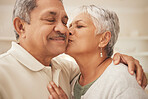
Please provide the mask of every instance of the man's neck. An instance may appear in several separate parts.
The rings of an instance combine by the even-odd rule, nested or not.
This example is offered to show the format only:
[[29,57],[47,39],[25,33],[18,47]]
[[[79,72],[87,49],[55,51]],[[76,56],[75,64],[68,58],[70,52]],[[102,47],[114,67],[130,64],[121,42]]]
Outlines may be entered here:
[[21,46],[29,53],[37,60],[42,64],[45,66],[49,66],[51,64],[51,60],[54,56],[49,55],[45,52],[39,51],[38,50],[34,48],[35,49],[30,49],[30,47],[28,47],[20,43],[20,47]]
[[33,55],[39,62],[45,66],[49,66],[51,63],[51,61],[52,57],[40,55]]

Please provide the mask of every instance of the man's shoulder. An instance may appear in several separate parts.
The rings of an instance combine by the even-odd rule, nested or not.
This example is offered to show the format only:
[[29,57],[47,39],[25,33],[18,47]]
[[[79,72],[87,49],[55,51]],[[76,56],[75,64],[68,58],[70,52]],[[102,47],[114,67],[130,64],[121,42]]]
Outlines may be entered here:
[[0,54],[0,60],[8,56],[9,54],[7,52],[5,53]]
[[14,58],[16,57],[14,57],[8,52],[1,54],[0,57],[0,70],[2,70],[2,69],[7,71],[8,69],[12,69],[18,67],[14,64],[18,64],[18,61]]
[[10,62],[10,61],[9,57],[11,57],[7,52],[0,55],[0,78],[3,79],[7,73],[7,70],[11,63]]
[[0,57],[0,64],[5,63],[9,63],[11,56],[8,52],[1,54]]

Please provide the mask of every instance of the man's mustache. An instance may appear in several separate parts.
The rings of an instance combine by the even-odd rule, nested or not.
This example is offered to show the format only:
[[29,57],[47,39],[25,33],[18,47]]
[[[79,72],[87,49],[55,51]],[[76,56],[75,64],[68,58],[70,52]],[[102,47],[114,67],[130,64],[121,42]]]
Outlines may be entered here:
[[61,37],[65,39],[67,38],[66,34],[58,33],[59,34],[49,37],[50,38],[56,38]]
[[64,34],[60,34],[62,33],[58,34],[58,37],[63,37],[65,39],[68,37]]

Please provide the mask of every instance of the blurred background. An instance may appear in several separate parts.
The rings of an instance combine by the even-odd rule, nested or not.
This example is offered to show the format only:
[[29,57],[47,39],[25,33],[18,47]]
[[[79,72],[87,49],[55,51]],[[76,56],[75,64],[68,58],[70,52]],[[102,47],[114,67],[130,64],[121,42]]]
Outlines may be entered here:
[[[115,52],[118,52],[130,55],[139,60],[144,70],[147,74],[147,78],[148,76],[148,0],[63,0],[63,3],[65,7],[65,9],[68,15],[73,12],[71,11],[75,9],[75,8],[85,4],[87,5],[90,4],[94,4],[116,12],[119,18],[120,22],[120,29],[121,27],[119,38],[117,43],[115,47]],[[12,11],[15,0],[0,0],[0,46],[0,54],[6,52],[11,46],[11,42],[14,41],[15,41],[15,33],[13,32],[12,17]]]

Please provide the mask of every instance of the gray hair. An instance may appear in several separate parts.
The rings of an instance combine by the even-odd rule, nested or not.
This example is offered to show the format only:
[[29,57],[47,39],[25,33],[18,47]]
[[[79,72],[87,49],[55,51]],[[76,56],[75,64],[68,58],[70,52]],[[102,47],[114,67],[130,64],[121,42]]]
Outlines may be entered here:
[[[23,20],[29,24],[30,24],[30,19],[31,21],[30,16],[30,14],[32,10],[36,7],[37,7],[36,2],[36,0],[16,0],[13,11],[13,15],[12,19],[15,19],[13,18],[18,17]],[[18,33],[14,30],[14,31],[16,35],[16,39],[20,38],[19,37]],[[63,1],[61,0],[60,0],[61,2]]]
[[89,5],[87,6],[85,5],[80,7],[76,10],[75,11],[75,16],[81,13],[88,13],[91,17],[94,24],[96,28],[96,34],[105,33],[103,32],[110,31],[111,33],[111,38],[108,44],[105,48],[108,57],[111,57],[113,53],[113,49],[115,44],[117,40],[120,29],[119,25],[119,21],[118,17],[115,12],[107,10],[108,9],[102,9],[104,8],[97,7],[94,5]]

